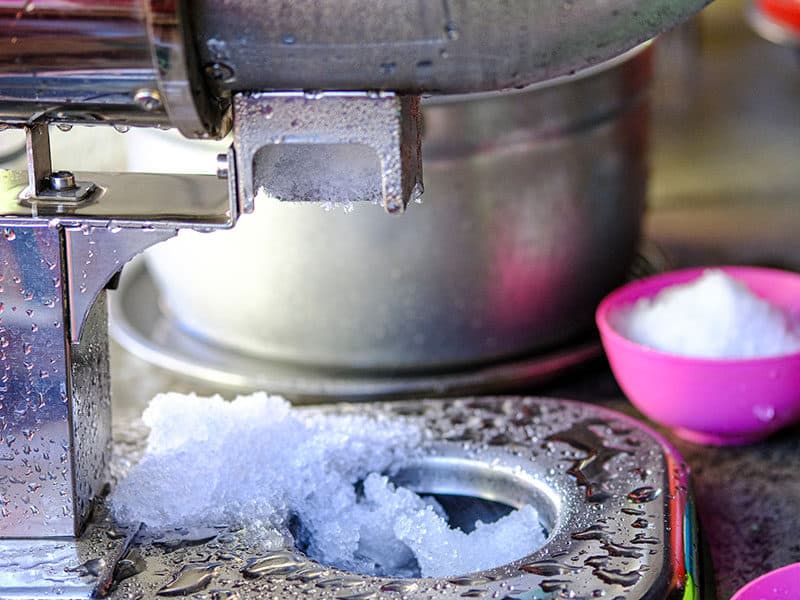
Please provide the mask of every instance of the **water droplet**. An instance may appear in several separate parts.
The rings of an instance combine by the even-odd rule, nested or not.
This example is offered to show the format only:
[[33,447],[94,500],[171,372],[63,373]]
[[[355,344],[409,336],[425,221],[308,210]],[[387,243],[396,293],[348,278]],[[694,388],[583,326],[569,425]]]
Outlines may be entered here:
[[89,575],[96,577],[98,577],[106,567],[106,561],[102,558],[93,558],[77,566],[64,569],[68,572],[74,572],[83,577]]
[[111,528],[105,531],[108,538],[113,540],[122,539],[127,535],[125,531],[119,531],[113,528]]
[[573,464],[567,469],[567,473],[576,478],[578,486],[586,488],[586,500],[595,503],[603,502],[611,496],[602,486],[602,482],[608,475],[604,466],[619,454],[630,454],[630,450],[606,445],[603,437],[593,429],[593,427],[608,426],[607,422],[595,419],[576,423],[568,429],[549,436],[546,441],[564,442],[584,452],[585,456],[572,456]]
[[631,502],[637,504],[645,503],[654,500],[661,495],[661,490],[647,486],[643,486],[632,491],[627,495],[627,499]]
[[185,596],[202,590],[206,588],[212,580],[216,568],[221,563],[211,563],[204,565],[184,565],[182,569],[173,577],[173,579],[158,590],[157,595],[166,596]]
[[[408,593],[415,591],[419,587],[417,583],[408,581],[393,581],[383,585],[379,590],[385,592]],[[458,584],[451,580],[455,585],[460,585]]]
[[647,535],[643,533],[638,533],[631,541],[631,543],[638,544],[644,544],[659,545],[660,543],[659,539],[655,537]]
[[332,577],[332,578],[319,581],[315,584],[317,588],[325,589],[348,588],[361,586],[366,584],[366,580],[360,577],[344,575],[345,576]]
[[445,34],[448,39],[453,41],[459,39],[460,33],[454,21],[448,21],[445,25],[444,30]]
[[295,36],[291,34],[287,34],[282,37],[282,42],[287,45],[291,45],[295,43]]
[[618,569],[602,569],[598,568],[593,570],[593,574],[605,583],[614,585],[615,584],[624,587],[630,587],[634,585],[639,581],[641,574],[639,570],[634,570],[626,572]]
[[218,82],[229,83],[234,82],[236,78],[235,76],[235,72],[232,67],[227,64],[220,62],[215,62],[205,66],[205,73],[213,80]]
[[73,127],[71,124],[63,123],[58,123],[56,126],[60,131],[67,132],[71,131]]
[[543,577],[551,577],[559,575],[567,575],[578,572],[580,569],[549,560],[543,560],[521,566],[521,570]]
[[429,60],[421,60],[416,65],[416,73],[418,78],[423,79],[430,79],[433,74],[433,62]]
[[113,127],[117,132],[122,133],[127,133],[130,129],[130,127],[126,125],[120,125],[118,124],[113,126]]
[[289,575],[297,571],[303,563],[301,558],[291,553],[285,552],[276,552],[263,557],[251,559],[241,571],[244,576],[248,578],[258,578],[264,576],[268,576],[272,577]]
[[114,569],[114,581],[118,583],[124,580],[139,574],[145,571],[147,567],[146,563],[137,550],[131,550],[125,558],[119,560]]
[[492,577],[486,576],[465,576],[461,577],[457,577],[448,579],[448,582],[454,585],[467,587],[466,586],[472,587],[482,585],[494,580]]
[[774,407],[770,406],[760,405],[753,406],[753,413],[759,421],[767,423],[771,421],[775,418],[775,411]]
[[550,593],[556,592],[566,587],[573,582],[567,580],[563,580],[555,579],[553,580],[544,580],[539,583],[539,587],[545,592]]

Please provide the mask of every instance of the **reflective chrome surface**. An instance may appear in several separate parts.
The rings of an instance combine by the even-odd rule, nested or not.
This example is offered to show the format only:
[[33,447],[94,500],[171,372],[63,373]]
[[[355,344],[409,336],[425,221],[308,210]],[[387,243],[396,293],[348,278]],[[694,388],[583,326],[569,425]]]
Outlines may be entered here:
[[87,316],[101,291],[112,277],[120,271],[124,265],[145,248],[174,236],[176,232],[172,229],[150,229],[102,227],[85,228],[66,228],[64,240],[67,272],[67,290],[70,309],[69,314],[70,338],[73,343],[79,343]]
[[128,551],[137,528],[124,528],[113,522],[102,500],[95,504],[91,520],[79,539],[0,540],[0,595],[6,600],[16,599],[23,600],[57,598],[73,600],[98,598],[105,595],[114,581],[114,575]]
[[187,137],[217,137],[226,134],[230,122],[225,118],[228,100],[215,98],[206,88],[202,71],[198,65],[191,36],[191,25],[186,16],[187,2],[179,0],[74,0],[67,2],[56,0],[0,0],[0,122],[20,124],[43,120],[48,122],[176,127]]
[[100,1],[90,0],[74,0],[65,3],[59,0],[0,0],[0,122],[28,122],[42,117],[55,121],[70,121],[169,124],[164,108],[145,110],[133,100],[138,90],[158,88],[157,74],[153,66],[143,0]]
[[[206,230],[233,225],[238,214],[235,199],[228,196],[225,184],[212,177],[198,179],[139,175],[121,176],[97,173],[84,175],[96,183],[88,202],[73,202],[61,197],[67,191],[57,191],[58,199],[46,196],[52,178],[46,125],[33,128],[28,137],[29,172],[0,170],[0,359],[3,369],[0,388],[0,436],[6,449],[0,452],[0,539],[78,536],[107,477],[111,414],[105,286],[127,261],[150,245],[172,236],[183,226]],[[177,183],[163,202],[159,193],[168,192],[170,182]]]
[[216,138],[224,136],[230,128],[229,101],[225,98],[218,98],[212,95],[207,87],[196,56],[196,47],[189,13],[194,9],[192,0],[144,0],[151,51],[152,62],[158,73],[159,95],[148,94],[143,98],[141,93],[149,90],[140,90],[134,98],[138,105],[151,112],[158,109],[163,101],[171,125],[176,128],[185,136],[191,138]]
[[142,173],[117,173],[77,172],[78,179],[93,182],[98,188],[91,202],[78,205],[19,202],[28,181],[26,172],[20,171],[0,170],[0,220],[21,224],[51,221],[56,225],[107,227],[113,228],[133,226],[174,229],[185,227],[210,230],[230,228],[238,213],[237,199],[229,196],[226,183],[212,176],[159,175]]
[[110,436],[110,411],[105,296],[101,293],[87,321],[80,345],[67,342],[69,326],[66,287],[67,269],[63,259],[61,230],[42,224],[37,226],[0,228],[0,363],[3,371],[0,387],[0,499],[0,537],[28,537],[71,536],[79,532],[91,509],[91,502],[107,479],[107,453]]

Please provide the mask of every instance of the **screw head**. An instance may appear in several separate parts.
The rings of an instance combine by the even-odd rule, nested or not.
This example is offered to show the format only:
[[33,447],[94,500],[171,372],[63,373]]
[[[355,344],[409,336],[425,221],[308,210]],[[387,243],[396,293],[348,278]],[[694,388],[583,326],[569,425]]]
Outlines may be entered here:
[[64,191],[74,189],[76,188],[76,183],[74,174],[71,172],[62,170],[51,173],[49,177],[49,184],[52,189],[58,191]]
[[216,158],[216,167],[217,177],[220,179],[227,179],[229,175],[229,164],[228,157],[227,153],[219,153]]
[[147,88],[142,88],[137,91],[134,96],[134,101],[139,107],[148,112],[151,112],[162,109],[163,103],[160,92],[158,90]]

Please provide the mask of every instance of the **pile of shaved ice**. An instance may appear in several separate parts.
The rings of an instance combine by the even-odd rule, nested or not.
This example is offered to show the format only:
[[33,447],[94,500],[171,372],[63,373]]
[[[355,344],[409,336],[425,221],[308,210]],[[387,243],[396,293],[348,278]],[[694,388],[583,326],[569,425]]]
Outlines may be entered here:
[[708,269],[698,278],[688,283],[668,287],[652,298],[642,298],[630,309],[621,311],[614,324],[616,329],[630,340],[663,351],[686,356],[710,358],[752,358],[781,355],[800,351],[800,335],[795,324],[780,309],[753,293],[745,283],[718,269]]
[[153,530],[225,524],[244,526],[268,551],[294,545],[322,564],[368,575],[399,577],[444,577],[460,575],[496,567],[526,556],[546,542],[536,509],[527,505],[490,524],[477,523],[471,534],[449,527],[443,508],[431,497],[424,498],[405,488],[394,485],[386,474],[422,453],[426,434],[413,420],[365,415],[293,410],[286,400],[260,393],[227,402],[220,397],[202,398],[191,395],[163,394],[155,397],[142,416],[150,431],[144,456],[117,485],[110,500],[115,518],[126,523],[142,522]]

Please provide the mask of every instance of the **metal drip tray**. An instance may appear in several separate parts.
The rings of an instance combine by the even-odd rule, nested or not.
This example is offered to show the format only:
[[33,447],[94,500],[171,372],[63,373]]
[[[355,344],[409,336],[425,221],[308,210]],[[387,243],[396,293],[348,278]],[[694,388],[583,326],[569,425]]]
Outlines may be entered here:
[[[296,548],[264,553],[246,529],[235,530],[214,524],[194,531],[180,530],[155,536],[143,528],[124,539],[109,520],[91,524],[105,530],[111,543],[107,551],[92,538],[44,543],[72,545],[73,553],[62,553],[61,565],[50,565],[46,590],[40,585],[31,593],[29,573],[20,559],[32,546],[8,541],[0,543],[0,597],[89,597],[109,588],[112,599],[186,595],[198,598],[430,598],[492,598],[521,599],[548,598],[704,598],[704,591],[698,588],[697,530],[686,464],[657,434],[629,417],[587,404],[538,398],[498,397],[493,398],[333,405],[318,409],[330,413],[390,414],[419,420],[432,433],[423,458],[397,467],[391,474],[397,482],[423,493],[464,500],[452,504],[458,512],[534,504],[549,535],[546,545],[532,554],[499,568],[447,579],[386,579],[346,573],[314,562]],[[141,455],[146,434],[141,425],[128,423],[116,433],[112,471],[117,478]],[[95,513],[104,519],[102,505]],[[84,587],[75,586],[76,575]],[[101,563],[102,569],[86,568]]]

